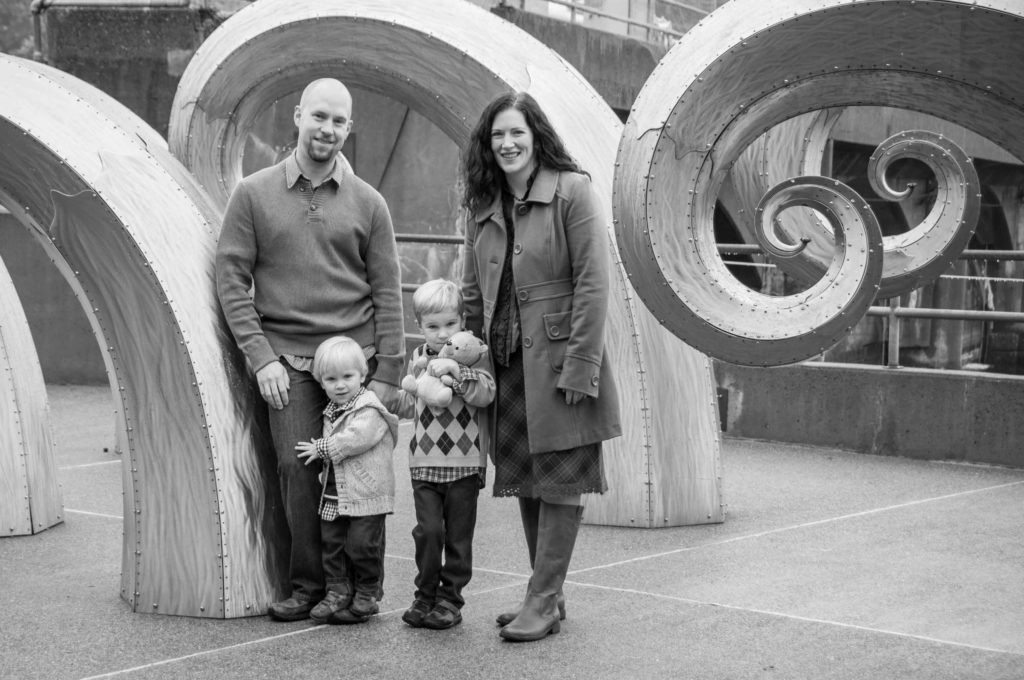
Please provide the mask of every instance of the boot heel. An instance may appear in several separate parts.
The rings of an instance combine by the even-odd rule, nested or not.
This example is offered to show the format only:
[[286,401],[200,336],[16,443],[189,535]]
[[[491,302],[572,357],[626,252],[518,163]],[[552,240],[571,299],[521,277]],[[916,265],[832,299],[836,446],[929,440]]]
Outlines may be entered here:
[[549,634],[555,634],[560,633],[560,623],[557,619],[553,624],[550,629]]

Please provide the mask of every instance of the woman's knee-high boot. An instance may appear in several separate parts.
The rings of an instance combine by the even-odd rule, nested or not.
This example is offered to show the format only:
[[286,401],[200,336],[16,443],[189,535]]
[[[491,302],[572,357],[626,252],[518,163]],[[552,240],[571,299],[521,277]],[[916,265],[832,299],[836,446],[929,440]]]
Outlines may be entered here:
[[540,501],[540,508],[536,548],[533,573],[530,580],[526,599],[516,617],[500,631],[501,637],[513,641],[530,641],[540,639],[551,633],[559,632],[561,618],[558,605],[558,597],[565,579],[571,559],[583,510],[581,506],[553,504]]
[[[519,499],[520,512],[528,549],[531,570],[534,568],[540,507],[541,500],[537,498],[520,498]],[[523,604],[515,609],[501,613],[496,617],[496,621],[499,626],[504,626],[511,622],[518,614]],[[561,589],[559,589],[557,600],[560,621],[566,619],[564,596]],[[527,596],[529,592],[529,582],[527,588]]]

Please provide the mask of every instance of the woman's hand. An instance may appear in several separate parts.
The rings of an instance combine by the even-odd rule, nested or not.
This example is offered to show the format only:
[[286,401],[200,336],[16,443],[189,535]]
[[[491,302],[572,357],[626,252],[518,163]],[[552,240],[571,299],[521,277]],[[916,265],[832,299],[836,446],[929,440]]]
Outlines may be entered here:
[[297,455],[300,459],[304,459],[305,466],[311,465],[314,460],[319,460],[319,456],[315,444],[311,441],[306,442],[300,442],[294,447],[298,451]]
[[563,390],[565,397],[565,403],[568,405],[575,405],[588,396],[584,393],[573,390],[568,388]]

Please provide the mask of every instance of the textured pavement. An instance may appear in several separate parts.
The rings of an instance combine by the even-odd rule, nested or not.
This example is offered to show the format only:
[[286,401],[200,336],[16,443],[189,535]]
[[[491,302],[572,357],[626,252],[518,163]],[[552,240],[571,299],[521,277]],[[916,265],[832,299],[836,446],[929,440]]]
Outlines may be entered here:
[[492,617],[519,600],[529,573],[515,500],[481,496],[473,579],[467,589],[463,624],[447,631],[413,630],[399,620],[413,593],[412,499],[400,452],[396,457],[399,481],[397,511],[389,520],[386,592],[381,614],[362,626],[340,627],[271,622],[265,617],[218,621],[132,613],[119,597],[122,499],[121,464],[113,446],[113,409],[105,387],[50,386],[66,522],[32,537],[0,538],[0,678],[586,678],[825,679],[1024,680],[1024,470],[930,462],[729,438],[723,443],[723,494],[728,510],[724,524],[651,530],[583,525],[566,587],[568,616],[560,633],[533,644],[501,642]]

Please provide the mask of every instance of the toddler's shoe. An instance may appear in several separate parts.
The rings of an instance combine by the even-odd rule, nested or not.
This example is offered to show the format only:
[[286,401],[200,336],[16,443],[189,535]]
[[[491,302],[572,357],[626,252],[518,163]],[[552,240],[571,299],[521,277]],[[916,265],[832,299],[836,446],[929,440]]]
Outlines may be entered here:
[[316,624],[325,624],[331,615],[344,610],[350,605],[352,598],[350,594],[346,592],[340,592],[329,590],[325,598],[316,605],[310,612],[309,616]]
[[410,626],[415,628],[422,627],[424,618],[431,611],[432,607],[430,603],[420,599],[415,599],[411,607],[404,612],[401,619]]
[[422,627],[438,630],[448,629],[462,622],[462,617],[459,608],[449,602],[441,600],[436,603],[433,608],[424,618],[422,622]]
[[279,621],[295,621],[309,618],[310,612],[313,608],[313,604],[310,599],[294,593],[292,596],[285,600],[270,604],[268,608],[268,613],[271,619]]
[[328,617],[327,622],[331,624],[338,624],[345,625],[363,623],[367,621],[372,615],[379,612],[379,606],[375,597],[371,595],[357,592],[348,608],[332,614]]
[[368,617],[379,612],[379,603],[374,595],[357,592],[354,597],[348,609],[355,615]]

